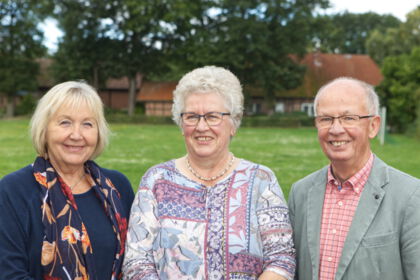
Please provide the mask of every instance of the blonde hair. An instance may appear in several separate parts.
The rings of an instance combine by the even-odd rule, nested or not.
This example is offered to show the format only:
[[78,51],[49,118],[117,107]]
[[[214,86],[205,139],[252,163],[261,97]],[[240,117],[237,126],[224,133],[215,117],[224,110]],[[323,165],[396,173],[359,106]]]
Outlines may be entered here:
[[209,93],[217,93],[224,99],[226,108],[230,113],[235,129],[239,128],[243,114],[243,107],[244,99],[241,85],[237,77],[231,72],[225,68],[213,66],[207,66],[195,69],[188,73],[182,77],[173,93],[173,97],[172,116],[175,123],[179,126],[181,126],[180,114],[181,114],[185,107],[185,101],[188,95],[192,93],[204,94]]
[[47,157],[48,155],[46,139],[46,134],[47,128],[52,116],[58,111],[61,106],[68,105],[76,111],[82,104],[86,104],[93,114],[98,126],[98,143],[90,159],[93,159],[100,155],[108,143],[109,131],[108,125],[105,119],[103,104],[101,99],[95,90],[90,86],[83,82],[69,81],[57,85],[50,89],[39,101],[30,122],[30,133],[33,145],[36,151],[39,155]]

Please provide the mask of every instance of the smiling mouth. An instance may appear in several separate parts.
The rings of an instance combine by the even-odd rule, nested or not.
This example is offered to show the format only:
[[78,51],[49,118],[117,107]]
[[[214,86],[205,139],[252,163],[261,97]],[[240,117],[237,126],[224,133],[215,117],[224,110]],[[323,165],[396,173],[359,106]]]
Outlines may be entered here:
[[83,150],[83,146],[79,146],[65,145],[66,148],[70,150],[77,151],[81,150],[82,148]]
[[333,145],[335,147],[339,147],[349,142],[347,141],[329,141],[329,143]]
[[209,141],[213,138],[209,137],[206,137],[202,136],[201,137],[197,137],[195,138],[199,141]]

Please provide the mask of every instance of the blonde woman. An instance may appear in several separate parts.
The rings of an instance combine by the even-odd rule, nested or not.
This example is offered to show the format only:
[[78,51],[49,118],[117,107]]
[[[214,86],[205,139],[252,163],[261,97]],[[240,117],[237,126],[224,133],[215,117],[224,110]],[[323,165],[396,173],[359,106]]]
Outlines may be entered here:
[[4,177],[0,182],[0,279],[117,279],[121,278],[121,267],[125,244],[128,215],[134,195],[130,183],[124,175],[117,171],[105,169],[97,165],[93,160],[101,154],[108,141],[108,128],[104,117],[102,102],[95,90],[85,83],[75,82],[65,82],[54,87],[42,97],[38,104],[31,121],[31,133],[33,144],[38,155],[33,163]]

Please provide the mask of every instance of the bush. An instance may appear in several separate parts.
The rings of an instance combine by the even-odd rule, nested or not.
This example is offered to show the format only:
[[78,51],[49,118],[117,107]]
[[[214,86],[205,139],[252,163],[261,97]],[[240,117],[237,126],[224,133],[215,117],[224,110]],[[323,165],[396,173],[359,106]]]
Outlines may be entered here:
[[115,113],[115,112],[111,113],[107,112],[109,113],[106,113],[106,118],[108,122],[113,123],[131,123],[152,124],[174,124],[174,123],[171,118],[172,117],[154,116],[148,116],[141,114],[134,114],[136,115],[130,117],[126,112],[119,112]]
[[36,105],[36,101],[32,94],[27,94],[23,96],[21,101],[16,107],[15,115],[27,115],[32,114],[34,110]]
[[392,129],[392,131],[403,132],[407,132],[415,125],[418,106],[418,93],[416,93],[420,87],[420,46],[412,50],[411,54],[404,54],[397,56],[389,56],[383,61],[382,71],[384,78],[380,85],[377,88],[383,105],[387,107],[387,118]]
[[416,120],[415,122],[416,132],[415,132],[417,139],[420,139],[420,90],[419,88],[416,92],[417,107],[416,112]]
[[[309,117],[303,113],[292,113],[288,114],[277,114],[270,116],[263,115],[253,116],[245,116],[242,120],[241,126],[246,127],[304,127],[313,126],[313,118]],[[106,118],[108,122],[113,123],[130,123],[153,124],[153,125],[160,124],[164,124],[166,125],[174,123],[171,117],[155,116],[147,116],[143,114],[136,114],[132,117],[128,116],[126,112],[113,110],[106,110]]]
[[296,127],[309,126],[313,126],[313,118],[309,117],[304,114],[292,113],[290,114],[277,114],[270,116],[245,116],[242,121],[242,126],[247,127]]

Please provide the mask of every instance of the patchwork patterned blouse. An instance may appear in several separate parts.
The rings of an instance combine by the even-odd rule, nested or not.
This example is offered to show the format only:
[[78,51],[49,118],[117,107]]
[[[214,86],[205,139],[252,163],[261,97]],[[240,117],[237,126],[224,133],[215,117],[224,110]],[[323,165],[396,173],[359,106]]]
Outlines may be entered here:
[[189,179],[180,173],[175,166],[176,161],[172,160],[149,169],[142,179],[131,212],[125,259],[123,267],[125,279],[255,279],[265,270],[276,272],[288,279],[293,279],[295,268],[295,254],[292,237],[292,230],[289,220],[288,209],[276,178],[272,171],[266,167],[242,159],[237,167],[229,176],[212,187],[207,187]]

